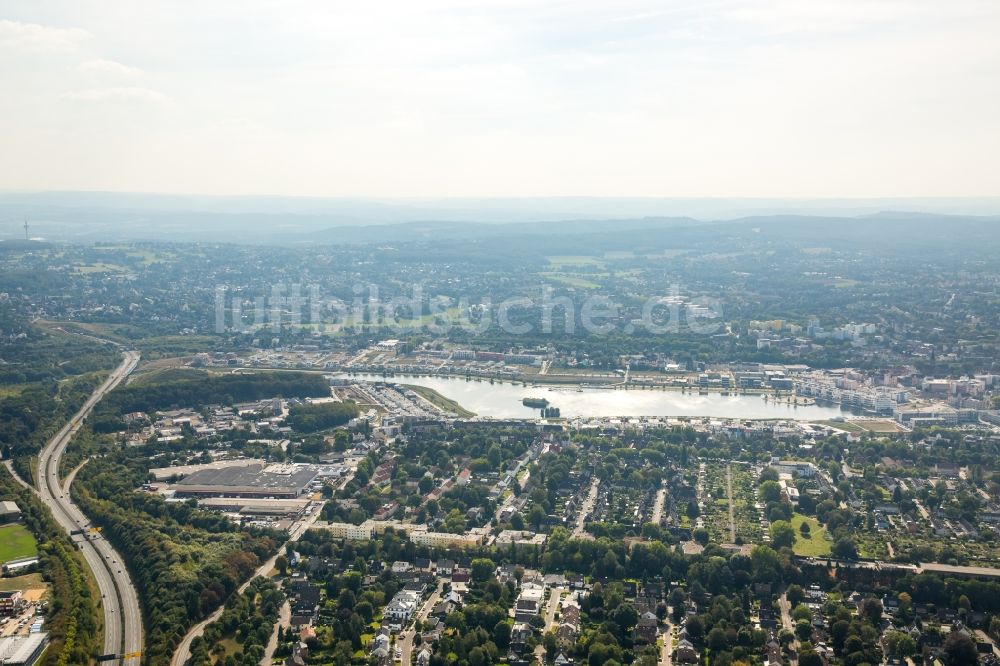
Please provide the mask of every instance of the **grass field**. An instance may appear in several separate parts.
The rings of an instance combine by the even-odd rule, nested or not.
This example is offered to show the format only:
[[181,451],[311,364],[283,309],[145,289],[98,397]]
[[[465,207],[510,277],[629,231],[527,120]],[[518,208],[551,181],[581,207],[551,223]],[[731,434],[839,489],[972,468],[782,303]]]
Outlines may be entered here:
[[444,396],[432,389],[425,387],[413,385],[404,385],[436,406],[446,411],[452,412],[461,417],[468,418],[476,414],[464,408],[458,403]]
[[49,586],[43,581],[41,573],[34,573],[21,576],[6,578],[0,578],[0,591],[5,591],[35,589],[47,588]]
[[871,420],[867,421],[861,421],[857,423],[869,431],[877,433],[890,433],[901,432],[902,428],[895,421],[887,420]]
[[127,267],[121,265],[108,263],[95,263],[93,264],[77,264],[75,267],[76,271],[83,274],[109,272],[123,272],[127,271]]
[[24,525],[17,524],[0,527],[0,561],[6,562],[12,560],[37,555],[36,541]]
[[[830,556],[832,543],[825,527],[821,526],[816,519],[795,513],[791,521],[796,535],[796,541],[793,548],[795,555],[817,557]],[[804,522],[810,525],[810,533],[808,538],[804,537],[799,530]]]
[[866,429],[856,423],[848,421],[817,421],[817,425],[823,425],[841,430],[852,433],[860,433],[865,432]]
[[569,275],[552,272],[544,272],[539,274],[548,279],[568,286],[587,289],[596,289],[600,285],[588,279],[573,275]]
[[596,257],[586,256],[564,255],[559,255],[555,256],[547,256],[546,259],[552,265],[557,267],[572,266],[582,266],[586,265],[603,266],[604,262],[600,259]]

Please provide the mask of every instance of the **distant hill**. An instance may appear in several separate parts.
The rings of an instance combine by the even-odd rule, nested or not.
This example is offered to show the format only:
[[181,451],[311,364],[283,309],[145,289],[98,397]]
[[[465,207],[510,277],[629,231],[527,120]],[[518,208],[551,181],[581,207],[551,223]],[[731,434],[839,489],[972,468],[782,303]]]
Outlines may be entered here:
[[[550,253],[594,252],[686,247],[710,243],[723,246],[774,244],[887,247],[896,244],[926,247],[940,242],[949,248],[971,242],[992,244],[999,217],[947,214],[943,210],[1000,211],[1000,199],[834,200],[566,198],[368,201],[352,199],[257,197],[207,197],[87,192],[56,192],[48,193],[0,193],[0,237],[10,249],[23,238],[23,220],[30,220],[32,234],[52,242],[82,243],[147,240],[294,245],[495,242],[498,248],[527,244]],[[871,208],[881,201],[917,210]],[[656,210],[686,210],[697,214],[649,214]],[[720,214],[726,212],[759,211],[763,214]]]

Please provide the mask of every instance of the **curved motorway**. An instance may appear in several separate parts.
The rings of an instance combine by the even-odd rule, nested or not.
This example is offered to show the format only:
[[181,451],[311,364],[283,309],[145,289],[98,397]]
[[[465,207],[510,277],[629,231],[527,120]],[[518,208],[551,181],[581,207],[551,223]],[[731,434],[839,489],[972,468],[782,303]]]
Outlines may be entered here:
[[89,520],[72,501],[67,490],[60,485],[58,476],[59,462],[68,444],[85,418],[99,401],[133,371],[139,360],[139,352],[126,351],[124,360],[89,398],[71,420],[45,445],[38,458],[39,494],[42,500],[50,509],[57,522],[71,535],[71,539],[77,544],[94,576],[102,596],[105,632],[104,655],[117,655],[116,662],[130,666],[139,666],[143,638],[142,619],[137,594],[120,556],[98,532],[91,532]]

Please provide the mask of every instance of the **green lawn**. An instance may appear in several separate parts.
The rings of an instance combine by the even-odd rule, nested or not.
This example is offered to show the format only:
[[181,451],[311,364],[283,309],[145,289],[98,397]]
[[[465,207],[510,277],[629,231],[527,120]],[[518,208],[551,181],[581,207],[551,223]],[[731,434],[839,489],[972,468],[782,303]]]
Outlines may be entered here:
[[541,275],[550,280],[573,287],[588,289],[595,289],[599,287],[599,284],[588,279],[574,275],[569,275],[553,272],[542,272]]
[[37,555],[36,541],[24,525],[17,524],[0,527],[0,561],[5,562],[12,560]]
[[404,385],[436,406],[447,411],[453,412],[464,418],[472,417],[476,414],[468,410],[463,407],[457,402],[447,398],[431,388],[413,385]]
[[10,578],[0,578],[0,591],[26,590],[27,589],[48,588],[47,584],[42,578],[41,573],[34,573]]
[[[796,554],[801,556],[822,557],[830,555],[832,543],[825,527],[821,526],[815,518],[805,516],[801,514],[795,513],[791,522],[795,531],[796,539],[793,549]],[[809,524],[811,530],[807,539],[800,531],[801,526],[804,522]]]
[[817,425],[823,425],[838,429],[852,433],[862,433],[866,431],[866,429],[860,425],[849,421],[817,421]]
[[584,266],[588,265],[595,266],[603,266],[604,262],[600,258],[591,256],[571,255],[557,255],[545,257],[550,264],[557,267],[570,266]]

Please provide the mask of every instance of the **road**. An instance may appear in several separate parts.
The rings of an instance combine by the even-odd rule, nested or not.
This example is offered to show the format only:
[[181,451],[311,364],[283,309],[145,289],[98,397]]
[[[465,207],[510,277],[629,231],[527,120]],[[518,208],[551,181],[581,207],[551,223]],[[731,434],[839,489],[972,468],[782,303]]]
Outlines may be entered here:
[[661,524],[662,515],[667,493],[666,488],[662,488],[657,491],[651,515],[650,522],[657,525]]
[[930,514],[924,506],[919,500],[914,500],[915,505],[925,521],[930,522]]
[[259,666],[272,666],[273,662],[273,656],[278,646],[278,632],[290,625],[291,617],[291,609],[289,601],[286,600],[279,610],[279,617],[272,630],[264,655],[261,660]]
[[[259,576],[267,576],[275,567],[275,563],[278,556],[284,554],[286,546],[291,543],[295,543],[316,521],[322,513],[320,506],[316,506],[311,514],[294,524],[289,533],[289,537],[286,542],[243,583],[234,594],[241,594],[246,590],[253,579]],[[194,639],[202,635],[206,627],[220,617],[225,607],[224,602],[216,610],[203,620],[192,627],[184,637],[176,649],[171,660],[171,666],[184,666],[191,657],[191,645]]]
[[585,523],[587,517],[593,509],[597,497],[600,480],[595,477],[592,482],[588,495],[581,506],[578,514],[573,532],[573,536],[578,538],[588,536],[584,529]]
[[726,474],[727,485],[728,511],[730,530],[730,543],[736,543],[736,529],[734,515],[734,499],[732,487],[732,480],[731,465],[727,465]]
[[[543,630],[543,635],[554,628],[555,620],[555,616],[558,609],[561,596],[567,590],[559,586],[553,586],[550,591],[549,597],[546,605],[545,622]],[[545,651],[544,644],[540,642],[536,647],[534,653],[537,659],[540,663],[544,663],[545,659]]]
[[666,617],[666,626],[661,635],[663,643],[659,664],[661,666],[671,666],[672,662],[673,634],[673,626],[671,622],[671,614],[672,608],[668,607],[668,611]]
[[[791,606],[784,591],[778,601],[781,614],[782,627],[786,629],[794,634],[795,624],[791,616]],[[793,641],[792,646],[797,656],[799,647],[799,642],[796,637]],[[790,661],[793,666],[798,663],[797,658]]]
[[429,614],[437,604],[443,592],[444,583],[444,579],[439,579],[438,585],[436,589],[424,603],[414,617],[414,621],[405,629],[398,634],[396,645],[401,653],[400,661],[402,666],[409,666],[411,659],[411,655],[413,648],[413,642],[419,625],[426,620]]
[[[139,352],[126,351],[122,362],[94,392],[75,415],[43,448],[38,457],[39,497],[50,509],[55,519],[78,546],[94,576],[102,597],[105,633],[104,654],[113,654],[122,657],[118,663],[138,666],[143,645],[143,628],[138,596],[120,556],[115,551],[108,541],[95,532],[86,532],[90,525],[88,519],[72,501],[69,494],[59,482],[58,473],[60,460],[68,444],[94,406],[109,392],[134,370],[139,360]],[[72,535],[76,530],[84,530],[84,534]]]

